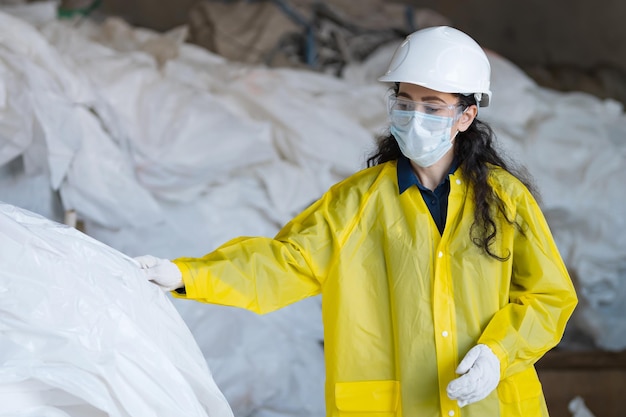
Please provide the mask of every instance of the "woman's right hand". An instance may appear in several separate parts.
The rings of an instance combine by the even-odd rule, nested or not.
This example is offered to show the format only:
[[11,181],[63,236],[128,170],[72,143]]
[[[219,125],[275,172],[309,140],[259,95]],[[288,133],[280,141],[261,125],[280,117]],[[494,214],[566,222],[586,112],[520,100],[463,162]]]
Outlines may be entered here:
[[169,260],[155,257],[150,255],[142,255],[133,259],[139,264],[147,279],[160,287],[164,291],[172,291],[184,287],[184,285],[181,272],[177,266]]

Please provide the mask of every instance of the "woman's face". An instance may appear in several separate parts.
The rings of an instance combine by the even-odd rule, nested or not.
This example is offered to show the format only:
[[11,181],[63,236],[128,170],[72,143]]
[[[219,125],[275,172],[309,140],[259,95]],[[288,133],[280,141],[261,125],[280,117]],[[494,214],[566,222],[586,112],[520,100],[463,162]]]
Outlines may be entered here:
[[[399,97],[408,99],[413,101],[446,106],[454,106],[458,104],[458,97],[454,94],[441,92],[417,85],[406,83],[400,83],[397,95]],[[459,108],[462,113],[455,122],[452,128],[452,134],[458,131],[462,132],[466,130],[475,118],[477,113],[477,107],[473,105],[464,110]]]

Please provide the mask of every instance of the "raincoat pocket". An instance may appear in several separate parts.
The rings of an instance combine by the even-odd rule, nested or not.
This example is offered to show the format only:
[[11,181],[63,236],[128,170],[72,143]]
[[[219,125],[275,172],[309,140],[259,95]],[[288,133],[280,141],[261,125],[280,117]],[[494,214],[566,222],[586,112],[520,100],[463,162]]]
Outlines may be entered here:
[[390,416],[394,415],[398,408],[400,388],[400,382],[391,380],[383,381],[338,382],[335,386],[335,396],[337,409],[343,412],[348,412],[352,413],[356,412],[379,413]]
[[540,416],[545,415],[545,402],[543,398],[542,387],[538,377],[533,367],[506,378],[501,381],[497,389],[503,411],[502,415],[526,417],[529,416]]

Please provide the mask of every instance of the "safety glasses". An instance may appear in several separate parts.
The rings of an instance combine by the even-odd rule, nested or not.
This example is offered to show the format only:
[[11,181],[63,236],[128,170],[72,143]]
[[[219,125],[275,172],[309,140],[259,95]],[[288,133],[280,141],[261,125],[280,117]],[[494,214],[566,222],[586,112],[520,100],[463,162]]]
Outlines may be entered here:
[[403,97],[399,97],[391,94],[388,98],[388,112],[392,122],[398,125],[407,125],[415,115],[415,111],[421,115],[434,116],[427,119],[434,120],[441,118],[446,118],[455,119],[461,112],[462,104],[443,104],[435,102],[417,102]]

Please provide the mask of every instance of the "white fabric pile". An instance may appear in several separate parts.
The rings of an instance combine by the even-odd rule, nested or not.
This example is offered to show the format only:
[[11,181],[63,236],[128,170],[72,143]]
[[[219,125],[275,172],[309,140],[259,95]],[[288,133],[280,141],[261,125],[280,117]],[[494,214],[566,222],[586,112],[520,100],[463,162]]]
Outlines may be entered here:
[[185,416],[194,417],[232,417],[231,408],[213,380],[202,354],[185,324],[170,301],[159,289],[147,282],[136,262],[111,248],[69,227],[7,204],[0,204],[0,266],[0,384],[0,416],[77,417]]
[[[351,94],[342,82],[310,74],[311,90],[291,95],[294,87],[270,71],[241,68],[239,83],[196,76],[198,66],[233,79],[237,69],[199,49],[189,46],[175,63],[160,69],[154,57],[138,50],[145,32],[132,30],[114,19],[101,27],[85,25],[79,29],[51,20],[40,29],[0,12],[2,86],[6,92],[0,112],[0,169],[0,199],[61,221],[64,210],[75,209],[90,235],[129,255],[149,253],[161,256],[200,255],[228,238],[241,234],[274,234],[280,224],[319,196],[331,183],[359,168],[359,157],[339,158],[344,154],[358,155],[359,140],[370,144],[372,136],[363,129],[352,141],[337,141],[330,129],[347,131],[357,123],[350,118],[344,127],[336,116],[349,108],[336,110],[318,93],[336,85]],[[248,312],[215,306],[175,302],[199,343],[216,380],[237,415],[323,415],[323,357],[319,299],[311,299],[263,318]],[[262,107],[263,97],[246,92],[256,81],[276,95],[273,109]],[[306,119],[292,120],[297,102],[309,102]],[[91,40],[82,31],[91,33],[128,51],[120,51]],[[250,114],[257,114],[258,122],[237,105],[239,96],[248,98]],[[283,127],[263,120],[269,110],[283,120]],[[294,121],[305,129],[297,142],[290,142],[295,130]],[[212,93],[213,88],[229,91],[222,97]],[[329,125],[320,125],[319,119],[329,118]],[[301,82],[293,74],[291,83]]]
[[[130,256],[149,254],[162,257],[200,256],[232,237],[243,235],[274,235],[282,225],[319,196],[333,183],[364,167],[376,136],[386,128],[385,96],[388,87],[377,82],[396,45],[380,48],[366,62],[346,68],[342,79],[296,69],[274,69],[236,64],[181,41],[184,30],[160,35],[110,18],[101,24],[85,21],[78,25],[54,20],[54,8],[41,1],[28,7],[27,19],[0,13],[0,199],[60,221],[65,210],[75,210],[89,235]],[[571,326],[603,350],[626,349],[626,224],[623,216],[626,148],[626,116],[620,104],[579,93],[559,93],[541,88],[503,57],[489,53],[493,71],[493,104],[479,115],[492,124],[508,153],[529,167],[542,192],[544,209],[582,299]],[[237,416],[318,416],[324,414],[322,335],[319,299],[314,297],[264,317],[229,308],[175,300],[175,305],[199,344],[216,381]],[[27,16],[20,8],[10,10],[14,15]],[[564,346],[580,343],[566,338]]]

